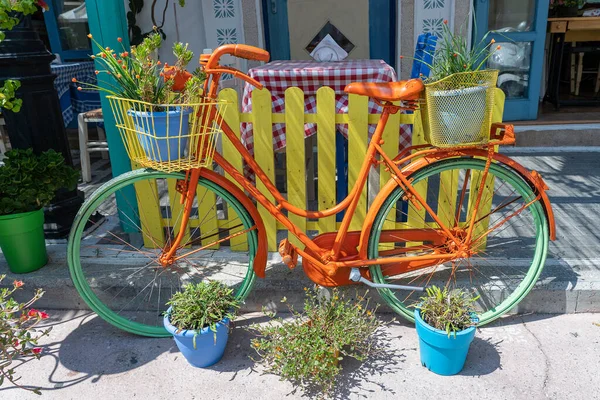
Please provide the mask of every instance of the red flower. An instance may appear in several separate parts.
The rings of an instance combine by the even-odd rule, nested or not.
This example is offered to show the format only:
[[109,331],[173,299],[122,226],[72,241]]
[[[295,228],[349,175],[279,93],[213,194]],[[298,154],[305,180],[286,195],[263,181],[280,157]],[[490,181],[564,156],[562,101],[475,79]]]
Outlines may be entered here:
[[455,53],[454,52],[453,57],[457,57],[457,53]]
[[42,352],[42,348],[38,347],[37,348],[33,348],[32,351],[35,354],[40,354]]
[[36,317],[38,315],[39,311],[35,309],[30,309],[27,315],[30,317]]
[[448,24],[448,20],[444,20],[443,22],[446,26]]
[[122,38],[120,37],[118,37],[117,40],[118,42],[122,42]]
[[19,280],[15,280],[13,283],[14,287],[17,288],[18,288],[24,285],[24,283],[23,282]]
[[13,343],[13,347],[15,347],[19,346],[20,342],[17,340],[16,339]]
[[45,312],[39,312],[38,315],[41,319],[45,319],[49,318],[49,315]]
[[126,51],[122,53],[121,52],[121,57],[126,57],[130,54]]
[[41,0],[37,0],[37,5],[42,8],[42,9],[46,11],[49,10],[49,7],[45,1]]

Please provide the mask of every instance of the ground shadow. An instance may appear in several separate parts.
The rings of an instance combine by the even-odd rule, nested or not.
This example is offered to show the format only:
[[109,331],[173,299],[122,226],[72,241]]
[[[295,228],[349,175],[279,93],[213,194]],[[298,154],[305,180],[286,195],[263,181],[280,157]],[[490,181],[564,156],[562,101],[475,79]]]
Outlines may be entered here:
[[498,369],[502,369],[500,352],[498,350],[498,343],[495,343],[492,338],[483,339],[476,336],[470,346],[464,369],[458,375],[473,376],[478,376],[487,375]]
[[[99,381],[104,376],[122,373],[142,366],[155,359],[162,353],[178,351],[172,338],[157,339],[143,337],[127,333],[107,323],[93,313],[82,315],[66,321],[55,322],[51,320],[46,326],[59,325],[74,319],[80,319],[79,324],[63,341],[44,344],[42,355],[43,359],[51,358],[55,361],[53,367],[36,370],[40,373],[47,373],[47,383],[41,386],[23,386],[30,389],[39,388],[42,392],[61,389],[76,385],[88,380],[95,382]],[[67,378],[57,376],[59,364],[68,369]],[[22,366],[36,359],[29,359],[15,366],[17,370]],[[1,388],[0,391],[17,388],[10,386]]]

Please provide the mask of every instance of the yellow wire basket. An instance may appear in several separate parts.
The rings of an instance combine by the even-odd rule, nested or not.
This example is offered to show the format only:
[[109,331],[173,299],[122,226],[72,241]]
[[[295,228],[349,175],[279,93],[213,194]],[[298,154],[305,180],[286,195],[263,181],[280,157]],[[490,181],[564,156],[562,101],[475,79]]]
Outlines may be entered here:
[[427,111],[421,114],[425,117],[424,124],[425,130],[428,135],[428,141],[434,146],[443,148],[464,146],[488,143],[494,100],[494,89],[496,85],[498,74],[498,70],[483,70],[471,72],[456,73],[438,81],[426,84],[425,95],[426,107],[421,108]]
[[222,132],[220,125],[228,103],[222,100],[202,99],[198,103],[176,104],[153,104],[140,101],[112,96],[107,96],[129,158],[143,167],[147,167],[166,172],[173,172],[211,166],[218,134]]

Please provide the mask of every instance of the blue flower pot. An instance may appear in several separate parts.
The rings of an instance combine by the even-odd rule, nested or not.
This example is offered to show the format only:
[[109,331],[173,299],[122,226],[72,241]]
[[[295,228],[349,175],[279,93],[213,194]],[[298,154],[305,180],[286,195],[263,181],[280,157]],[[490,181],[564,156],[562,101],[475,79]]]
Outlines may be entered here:
[[[218,362],[223,356],[228,339],[229,327],[229,319],[225,319],[217,324],[216,341],[214,332],[207,327],[198,332],[189,330],[183,330],[177,333],[177,328],[170,323],[170,314],[171,308],[169,308],[163,319],[164,326],[168,332],[172,334],[179,350],[190,364],[196,367],[203,368],[210,366]],[[196,346],[194,346],[194,335],[195,341]]]
[[181,109],[179,108],[174,110],[162,112],[148,112],[129,110],[128,115],[132,116],[135,128],[141,145],[150,160],[161,162],[174,161],[184,157],[188,146],[189,132],[189,114],[193,111],[189,108]]
[[431,327],[421,318],[420,309],[416,308],[414,313],[417,333],[419,337],[420,356],[422,365],[426,367],[431,371],[440,375],[454,375],[460,372],[463,368],[470,345],[475,335],[475,325],[448,337],[447,332]]

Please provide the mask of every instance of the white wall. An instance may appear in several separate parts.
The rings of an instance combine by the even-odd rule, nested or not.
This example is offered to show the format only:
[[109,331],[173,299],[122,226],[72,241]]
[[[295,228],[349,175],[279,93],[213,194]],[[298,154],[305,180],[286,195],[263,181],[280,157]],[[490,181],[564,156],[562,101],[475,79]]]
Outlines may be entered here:
[[[192,70],[196,67],[199,56],[207,45],[202,3],[200,0],[187,0],[184,8],[180,7],[177,0],[170,0],[166,14],[163,29],[167,37],[159,52],[159,56],[162,61],[171,63],[175,61],[172,52],[172,46],[177,40],[177,30],[179,33],[179,41],[185,43],[189,43],[189,47],[194,53],[194,59],[190,64],[188,69]],[[146,32],[152,29],[151,10],[152,0],[145,0],[143,9],[137,16],[137,24],[142,30],[142,32]],[[155,9],[155,18],[158,24],[161,24],[162,17],[162,13],[166,0],[158,0]],[[126,13],[129,11],[128,0],[124,0]],[[175,3],[177,19],[175,19],[174,6]]]

